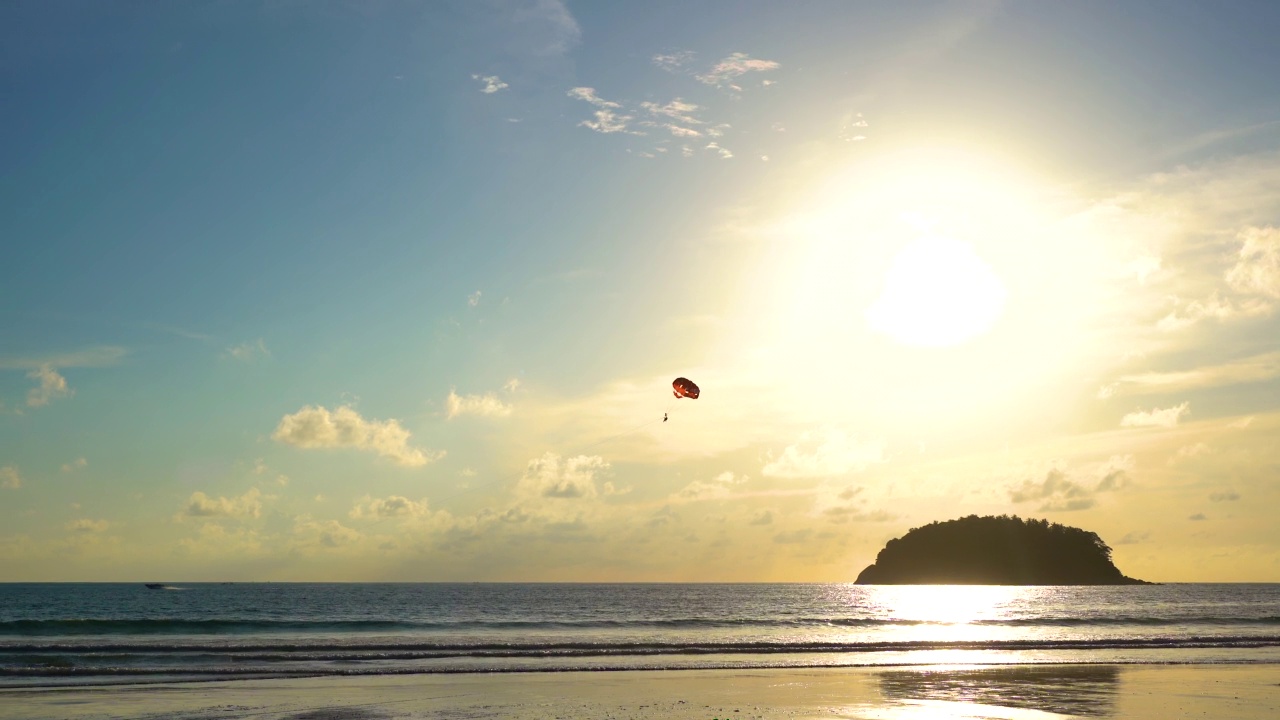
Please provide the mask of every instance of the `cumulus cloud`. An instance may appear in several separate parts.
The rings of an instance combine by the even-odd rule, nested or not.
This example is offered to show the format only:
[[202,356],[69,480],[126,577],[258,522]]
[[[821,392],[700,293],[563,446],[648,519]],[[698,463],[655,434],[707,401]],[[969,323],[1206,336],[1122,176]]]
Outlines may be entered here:
[[730,159],[734,156],[732,152],[726,148],[722,147],[715,141],[708,143],[704,149],[716,152],[723,159]]
[[414,501],[406,497],[393,495],[383,499],[366,496],[352,508],[349,514],[354,519],[366,519],[400,517],[418,518],[425,517],[429,514],[428,500],[424,498],[420,501]]
[[1262,295],[1280,300],[1280,229],[1269,227],[1262,228],[1252,227],[1241,233],[1239,238],[1242,242],[1235,265],[1227,273],[1226,278],[1229,284],[1238,291]]
[[363,536],[359,531],[345,526],[336,520],[316,521],[308,515],[302,515],[295,519],[293,534],[296,540],[301,540],[303,545],[311,544],[330,549],[351,545],[359,541]]
[[225,356],[243,362],[251,362],[261,358],[266,358],[272,356],[263,339],[260,338],[253,342],[245,342],[235,346],[226,349]]
[[831,477],[862,470],[873,464],[883,462],[883,442],[878,440],[861,441],[836,428],[827,428],[820,431],[803,434],[798,443],[788,446],[776,459],[771,455],[761,471],[765,476],[784,478],[808,478]]
[[541,457],[530,461],[517,486],[521,495],[545,498],[573,499],[598,497],[602,492],[597,486],[597,478],[610,468],[609,463],[599,456],[579,456],[565,458],[549,451]]
[[482,76],[478,74],[473,74],[472,78],[481,82],[483,86],[479,91],[486,94],[492,94],[509,87],[507,83],[502,81],[499,76],[495,75],[487,76]]
[[1129,455],[1111,457],[1105,462],[1095,466],[1101,478],[1091,487],[1069,478],[1061,468],[1053,468],[1047,471],[1042,480],[1027,479],[1009,489],[1010,500],[1015,503],[1041,501],[1039,511],[1056,512],[1065,512],[1085,510],[1096,506],[1096,494],[1117,491],[1130,485],[1129,473],[1134,469],[1134,458]]
[[62,472],[69,473],[87,466],[87,461],[83,456],[73,461],[63,464],[61,467]]
[[17,468],[13,466],[0,467],[0,488],[9,489],[17,489],[21,488],[23,484],[23,480]]
[[[655,117],[668,119],[686,125],[696,125],[704,123],[694,115],[699,109],[697,105],[685,102],[680,98],[676,98],[665,104],[650,102],[641,102],[640,107]],[[689,131],[696,135],[696,131]]]
[[99,519],[97,520],[84,518],[71,521],[66,524],[65,528],[70,531],[76,533],[99,533],[104,532],[111,524],[107,521]]
[[494,394],[460,396],[452,389],[446,399],[446,406],[447,418],[452,419],[461,415],[477,415],[487,417],[508,417],[512,411],[511,406],[504,403]]
[[262,494],[256,487],[237,497],[211,497],[200,491],[193,493],[180,515],[187,517],[207,518],[216,517],[243,518],[260,518],[262,506]]
[[1176,426],[1181,418],[1189,413],[1189,402],[1184,402],[1179,405],[1164,409],[1154,408],[1149,411],[1136,411],[1125,415],[1119,424],[1123,427],[1163,427],[1168,428]]
[[29,372],[27,377],[38,381],[38,386],[28,391],[26,402],[28,407],[40,407],[46,405],[54,399],[71,396],[75,392],[67,386],[66,379],[49,364],[45,364]]
[[738,77],[751,72],[763,72],[775,70],[781,66],[775,61],[756,59],[740,52],[729,55],[714,66],[707,73],[696,76],[698,80],[706,84],[721,87],[727,87],[737,90],[742,89],[733,83]]
[[332,411],[322,407],[305,406],[294,414],[284,416],[272,436],[278,442],[305,448],[350,448],[374,452],[406,467],[421,467],[444,456],[444,451],[426,451],[409,445],[410,433],[394,419],[383,421],[365,419],[349,406],[342,406]]
[[767,509],[764,509],[753,512],[748,521],[748,525],[756,526],[760,526],[772,524],[774,518],[772,510]]

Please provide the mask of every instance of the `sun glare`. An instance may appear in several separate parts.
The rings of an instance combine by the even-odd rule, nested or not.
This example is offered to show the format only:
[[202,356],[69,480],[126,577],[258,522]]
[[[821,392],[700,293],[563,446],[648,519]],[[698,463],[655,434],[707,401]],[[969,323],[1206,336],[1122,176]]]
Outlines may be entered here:
[[989,331],[999,318],[1004,306],[1006,290],[992,268],[966,243],[945,237],[926,235],[911,242],[896,255],[886,275],[882,294],[865,313],[871,328],[907,345],[922,347],[945,347],[959,344]]

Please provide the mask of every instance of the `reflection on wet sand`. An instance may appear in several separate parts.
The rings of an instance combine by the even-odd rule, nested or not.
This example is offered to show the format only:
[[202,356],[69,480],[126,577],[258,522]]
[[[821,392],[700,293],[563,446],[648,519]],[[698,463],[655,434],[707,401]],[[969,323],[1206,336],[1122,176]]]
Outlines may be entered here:
[[[936,703],[958,703],[1082,717],[1113,717],[1114,701],[1121,670],[1114,666],[1070,666],[1016,666],[963,669],[896,670],[878,673],[880,691],[886,700],[914,704],[925,702],[937,709]],[[1008,714],[1001,717],[1026,717],[1026,715]],[[958,717],[974,717],[970,713]]]

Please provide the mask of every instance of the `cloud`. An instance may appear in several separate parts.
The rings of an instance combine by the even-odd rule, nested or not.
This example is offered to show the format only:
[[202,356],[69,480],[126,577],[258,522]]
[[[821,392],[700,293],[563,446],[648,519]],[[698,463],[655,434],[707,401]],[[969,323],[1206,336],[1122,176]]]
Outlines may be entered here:
[[0,488],[9,489],[17,489],[21,488],[23,484],[23,480],[17,468],[13,466],[0,467]]
[[744,53],[733,53],[719,62],[707,73],[696,76],[698,80],[706,84],[721,87],[726,86],[740,91],[741,87],[731,84],[735,79],[749,72],[763,72],[775,70],[780,67],[779,63],[768,60],[754,59]]
[[110,523],[104,520],[82,519],[78,519],[67,523],[64,527],[69,531],[77,533],[99,533],[103,532],[109,527]]
[[1131,544],[1136,544],[1144,542],[1148,540],[1150,536],[1150,532],[1130,532],[1125,535],[1116,542],[1120,545]]
[[303,515],[295,519],[293,534],[296,539],[303,541],[302,546],[306,545],[307,541],[322,548],[331,549],[351,545],[359,541],[363,536],[359,531],[345,526],[336,520],[318,521],[313,520],[309,515]]
[[1280,352],[1270,352],[1216,365],[1206,366],[1187,371],[1167,372],[1155,372],[1124,375],[1098,392],[1103,399],[1119,395],[1155,394],[1183,392],[1189,390],[1266,381],[1280,376]]
[[271,353],[265,345],[264,340],[260,338],[254,342],[245,342],[235,346],[226,349],[224,356],[243,362],[251,362],[261,358],[271,357]]
[[37,370],[43,367],[61,368],[76,367],[103,367],[117,364],[127,353],[126,349],[116,346],[97,346],[78,351],[67,353],[34,357],[0,357],[0,370]]
[[598,109],[594,112],[594,120],[583,120],[579,125],[604,134],[619,133],[642,135],[642,133],[628,129],[628,123],[635,118],[630,115],[624,115],[617,112],[622,107],[619,103],[603,99],[598,96],[593,88],[585,87],[576,87],[568,91],[568,96],[590,103]]
[[1168,460],[1166,464],[1173,465],[1189,459],[1206,455],[1212,453],[1212,448],[1205,443],[1201,442],[1180,447]]
[[1269,314],[1273,308],[1269,303],[1253,298],[1236,301],[1223,297],[1215,290],[1204,300],[1184,302],[1175,297],[1174,302],[1181,306],[1157,322],[1156,327],[1163,332],[1175,332],[1188,327],[1203,319],[1214,319],[1222,321],[1245,317],[1256,317]]
[[179,516],[204,518],[215,517],[247,517],[256,518],[260,517],[262,506],[262,493],[256,488],[252,488],[243,495],[231,498],[223,497],[212,498],[200,491],[193,493]]
[[499,76],[495,75],[487,76],[482,76],[478,74],[473,74],[472,78],[481,82],[483,86],[480,91],[485,94],[492,94],[509,87],[509,85],[501,80]]
[[1239,238],[1242,242],[1236,263],[1226,274],[1226,279],[1233,288],[1241,292],[1252,293],[1280,299],[1280,230],[1269,226],[1264,228],[1252,227],[1240,233]]
[[755,526],[771,525],[774,518],[772,510],[762,509],[755,512],[751,515],[748,521],[748,525]]
[[676,501],[692,501],[716,499],[723,499],[731,496],[733,486],[742,484],[748,480],[747,476],[736,475],[732,472],[726,471],[709,480],[696,480],[672,495],[671,500]]
[[421,518],[429,515],[428,501],[425,497],[420,501],[414,501],[405,497],[392,495],[384,499],[366,496],[351,509],[349,516],[356,519],[365,519],[398,517]]
[[721,146],[716,142],[710,142],[705,147],[705,149],[714,151],[718,153],[722,159],[730,159],[734,156],[732,152]]
[[581,455],[566,459],[548,451],[541,457],[530,461],[518,484],[518,492],[526,497],[568,499],[582,499],[598,497],[602,492],[597,487],[597,476],[607,471],[611,467],[602,457]]
[[861,441],[838,429],[828,428],[820,431],[802,434],[799,442],[789,446],[776,459],[771,456],[761,471],[765,476],[791,479],[831,477],[862,470],[873,464],[883,462],[883,440]]
[[479,289],[472,294],[468,296],[468,305],[471,307],[477,307],[479,304],[481,299],[482,293]]
[[64,377],[55,370],[52,365],[46,364],[28,373],[26,377],[40,381],[39,385],[28,392],[26,403],[29,407],[41,407],[58,398],[68,397],[74,394],[73,390],[69,388]]
[[[640,107],[654,116],[673,120],[684,125],[695,125],[704,123],[692,114],[699,110],[699,106],[685,102],[679,97],[663,105],[652,102],[641,102]],[[697,131],[688,131],[697,136]]]
[[1188,517],[1189,520],[1194,521],[1203,521],[1207,520],[1207,516],[1202,513],[1197,513]]
[[284,416],[272,436],[278,442],[309,449],[318,448],[350,448],[374,452],[406,467],[421,467],[444,456],[444,451],[426,451],[408,445],[410,434],[394,419],[384,421],[366,420],[348,406],[342,406],[332,411],[322,407],[305,406],[296,413]]
[[773,539],[774,542],[780,544],[799,544],[808,541],[812,535],[813,531],[807,528],[794,531],[786,531],[776,534]]
[[654,65],[666,71],[674,73],[681,72],[694,58],[696,54],[691,51],[678,51],[667,54],[656,54],[652,56],[651,60]]
[[1238,501],[1241,497],[1239,494],[1232,490],[1210,493],[1209,498],[1211,502],[1229,502]]
[[82,457],[71,462],[63,464],[61,467],[62,472],[69,473],[87,466],[87,460]]
[[521,382],[519,378],[513,377],[506,382],[503,387],[504,390],[509,393],[515,393],[521,385]]
[[516,22],[531,26],[532,32],[523,33],[524,35],[537,37],[541,45],[535,52],[544,55],[556,55],[565,53],[581,39],[581,28],[562,0],[519,0],[513,18]]
[[1096,506],[1096,494],[1117,491],[1130,485],[1129,473],[1134,468],[1134,458],[1129,455],[1111,457],[1105,462],[1095,466],[1101,477],[1095,486],[1089,487],[1068,478],[1065,472],[1059,468],[1049,469],[1041,481],[1025,480],[1008,490],[1010,499],[1015,504],[1042,500],[1039,510],[1049,512],[1065,512],[1085,510]]
[[494,394],[459,396],[455,391],[451,390],[445,401],[447,416],[450,420],[461,415],[477,415],[487,417],[508,417],[512,411],[511,406],[502,402]]
[[1168,428],[1176,426],[1181,418],[1189,412],[1189,402],[1184,402],[1179,405],[1163,409],[1154,408],[1149,411],[1136,411],[1125,415],[1119,424],[1123,427],[1163,427]]

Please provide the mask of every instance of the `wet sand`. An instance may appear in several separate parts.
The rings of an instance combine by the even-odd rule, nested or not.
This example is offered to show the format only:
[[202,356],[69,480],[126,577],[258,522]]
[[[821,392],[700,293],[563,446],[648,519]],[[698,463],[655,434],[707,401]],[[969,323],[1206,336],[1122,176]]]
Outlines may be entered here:
[[470,720],[484,718],[586,720],[724,720],[850,718],[888,719],[1002,718],[1016,720],[1041,720],[1064,717],[1153,719],[1195,718],[1271,720],[1280,716],[1280,668],[1274,665],[1164,666],[1073,665],[1051,666],[865,668],[537,673],[335,677],[92,687],[0,690],[0,718],[191,720],[250,718],[257,720],[385,720],[396,719]]

